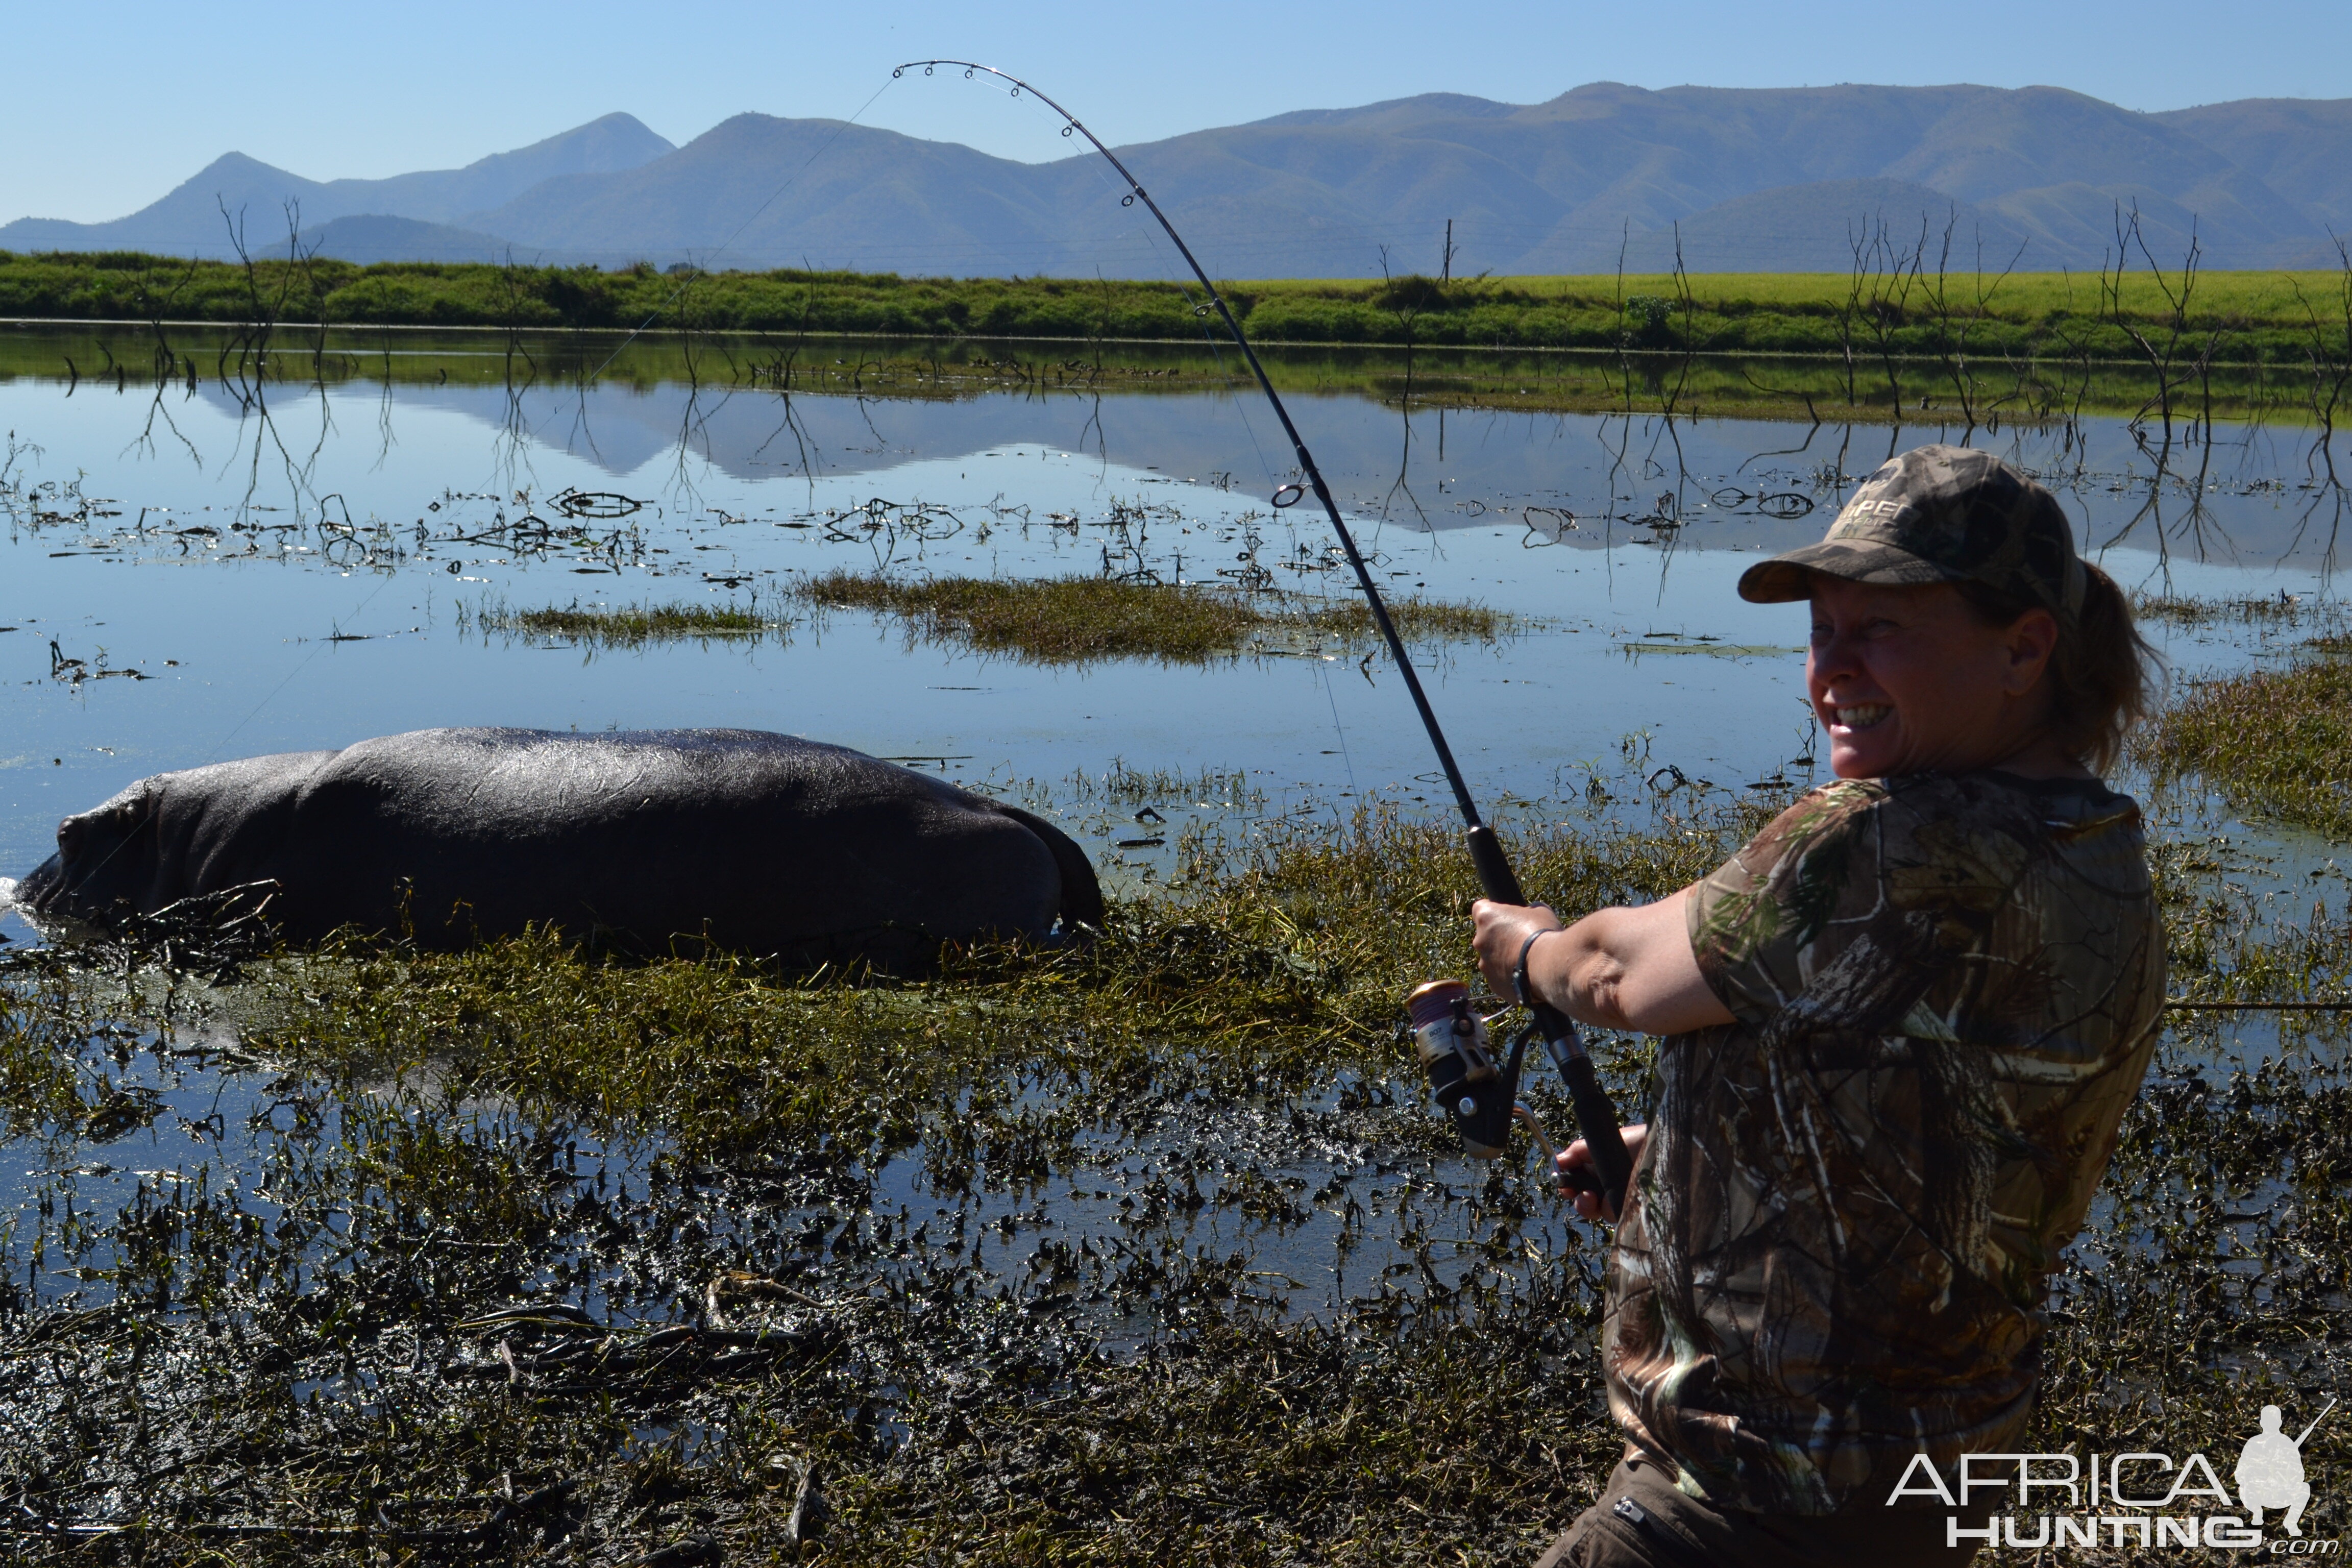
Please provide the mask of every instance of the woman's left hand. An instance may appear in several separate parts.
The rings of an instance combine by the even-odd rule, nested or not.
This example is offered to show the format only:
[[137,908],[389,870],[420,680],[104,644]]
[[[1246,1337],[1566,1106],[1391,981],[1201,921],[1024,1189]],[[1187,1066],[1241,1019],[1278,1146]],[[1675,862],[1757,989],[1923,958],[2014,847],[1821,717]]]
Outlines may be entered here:
[[1482,973],[1494,994],[1507,1001],[1519,1001],[1513,988],[1513,973],[1529,936],[1538,932],[1565,929],[1549,906],[1512,906],[1481,899],[1474,902],[1471,911],[1475,926],[1474,944]]

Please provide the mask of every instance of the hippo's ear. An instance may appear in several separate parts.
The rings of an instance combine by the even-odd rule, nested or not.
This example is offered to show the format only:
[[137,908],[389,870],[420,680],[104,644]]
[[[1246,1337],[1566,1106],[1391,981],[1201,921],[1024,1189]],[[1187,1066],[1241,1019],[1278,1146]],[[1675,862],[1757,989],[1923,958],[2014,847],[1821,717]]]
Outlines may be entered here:
[[134,833],[153,816],[156,801],[152,792],[142,792],[132,798],[62,819],[58,826],[57,837],[61,859],[69,862],[90,847],[94,837],[102,832],[119,841]]

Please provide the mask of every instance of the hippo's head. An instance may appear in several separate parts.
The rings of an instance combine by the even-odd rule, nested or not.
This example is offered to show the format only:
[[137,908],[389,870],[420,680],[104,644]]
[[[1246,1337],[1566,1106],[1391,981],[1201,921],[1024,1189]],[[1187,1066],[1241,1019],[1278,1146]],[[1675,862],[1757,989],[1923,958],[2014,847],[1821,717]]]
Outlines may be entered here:
[[16,889],[16,903],[36,914],[89,920],[110,914],[123,901],[141,909],[149,903],[157,880],[156,795],[142,782],[90,811],[65,818],[58,828],[58,852],[23,879]]

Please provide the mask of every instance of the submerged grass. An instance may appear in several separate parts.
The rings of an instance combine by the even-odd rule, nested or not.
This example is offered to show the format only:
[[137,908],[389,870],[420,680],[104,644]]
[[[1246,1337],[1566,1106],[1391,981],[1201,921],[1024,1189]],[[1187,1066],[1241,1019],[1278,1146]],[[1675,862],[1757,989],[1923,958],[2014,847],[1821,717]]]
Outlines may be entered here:
[[2163,776],[2201,774],[2240,808],[2314,829],[2336,839],[2352,838],[2352,640],[2326,635],[2305,642],[2291,663],[2194,685],[2160,720],[2141,745],[2142,756]]
[[1100,800],[1113,805],[1135,806],[1192,804],[1259,815],[1266,804],[1264,791],[1250,784],[1245,770],[1204,767],[1190,773],[1163,768],[1138,769],[1115,755],[1107,770],[1098,775],[1079,771],[1064,781],[1064,791],[1078,801]]
[[[916,580],[838,570],[795,585],[793,595],[816,606],[867,609],[897,616],[917,636],[1047,663],[1074,663],[1114,658],[1150,658],[1173,663],[1201,663],[1257,652],[1286,652],[1334,644],[1349,648],[1369,644],[1377,633],[1370,612],[1360,601],[1332,601],[1278,594],[1090,577],[1014,579],[950,577]],[[1415,641],[1496,640],[1519,628],[1515,617],[1483,605],[1405,597],[1388,604],[1400,636]]]
[[[785,1144],[812,1144],[875,1163],[921,1136],[926,1108],[954,1102],[990,1077],[1017,1068],[1032,1084],[1094,1081],[1103,1093],[1168,1079],[1192,1091],[1293,1090],[1339,1069],[1383,1074],[1394,1066],[1388,1029],[1399,998],[1420,976],[1465,964],[1461,915],[1476,891],[1453,832],[1381,807],[1362,810],[1348,828],[1280,822],[1236,865],[1213,843],[1197,845],[1184,899],[1130,905],[1100,942],[1080,949],[970,952],[929,985],[847,985],[827,975],[797,984],[733,963],[610,964],[583,954],[551,932],[452,956],[353,950],[340,957],[331,987],[306,968],[271,985],[273,1023],[249,1037],[269,1058],[360,1082],[431,1068],[447,1091],[496,1097],[533,1119],[585,1118],[601,1138],[657,1130],[683,1153],[709,1160]],[[1660,896],[1713,868],[1755,808],[1732,808],[1669,835],[1538,833],[1519,842],[1521,875],[1573,908]]]
[[2294,625],[2310,618],[2336,613],[2332,602],[2316,601],[2282,591],[2278,594],[2224,599],[2141,594],[2132,595],[2132,609],[2136,618],[2179,626]]
[[[236,1049],[271,1061],[271,1086],[246,1121],[259,1168],[245,1179],[143,1175],[113,1224],[72,1223],[11,1244],[11,1279],[75,1268],[96,1304],[0,1315],[0,1486],[44,1498],[25,1543],[48,1552],[357,1562],[374,1549],[594,1562],[791,1551],[802,1477],[821,1475],[838,1562],[1256,1561],[1309,1553],[1381,1563],[1521,1556],[1551,1524],[1559,1491],[1598,1475],[1608,1436],[1588,1417],[1593,1252],[1535,1232],[1524,1185],[1444,1161],[1391,1028],[1402,985],[1431,966],[1463,967],[1459,912],[1474,889],[1450,832],[1370,812],[1343,832],[1291,824],[1196,874],[1189,898],[1126,906],[1091,949],[970,952],[924,986],[793,980],[727,961],[603,963],[543,933],[454,956],[357,947],[259,966],[240,1005]],[[126,1005],[115,981],[27,954],[5,994],[11,1026],[40,1020],[75,1091],[29,1075],[6,1081],[27,1123],[62,1138],[100,1101],[108,1047],[66,1044]],[[1544,834],[1521,846],[1528,875],[1568,900],[1655,895],[1706,860],[1727,826],[1694,823],[1664,836]],[[1250,1253],[1330,1208],[1349,1214],[1332,1258],[1369,1257],[1335,1318],[1295,1320]],[[165,1052],[201,1032],[152,994],[138,1008]],[[1111,1198],[1091,1232],[1056,1231],[1044,1203]],[[879,1174],[899,1156],[920,1171],[916,1205],[882,1201]],[[1527,1462],[1527,1433],[1560,1407],[1588,1412]],[[1519,1279],[1528,1247],[1564,1258],[1564,1272]],[[1116,1352],[1087,1323],[1108,1311],[1130,1325]],[[131,1369],[89,1394],[100,1367]]]
[[459,630],[559,640],[597,648],[632,648],[659,642],[761,638],[783,629],[788,624],[761,614],[755,606],[686,603],[640,605],[582,605],[576,601],[566,606],[521,609],[501,603],[459,608]]
[[[0,1244],[0,1480],[20,1555],[55,1561],[697,1563],[794,1557],[830,1511],[822,1554],[837,1563],[1521,1563],[1594,1495],[1619,1443],[1600,1404],[1594,1354],[1601,1249],[1537,1187],[1525,1163],[1465,1166],[1430,1115],[1394,1023],[1411,983],[1469,968],[1463,912],[1475,885],[1453,828],[1369,808],[1191,845],[1181,891],[1122,904],[1093,947],[965,951],[920,984],[780,974],[730,960],[607,962],[542,932],[452,956],[359,946],[262,961],[228,994],[38,951],[0,963],[0,1100],[18,1133],[51,1145],[42,1200]],[[2168,1040],[2152,1093],[2127,1121],[2105,1204],[2057,1286],[2043,1403],[2031,1446],[2223,1449],[2339,1371],[2352,1231],[2352,1091],[2342,1076],[2343,1020],[2300,1015],[2265,1063],[2218,1068],[2211,1015]],[[2340,909],[2281,920],[2200,847],[2159,858],[2178,990],[2216,997],[2344,992],[2352,933]],[[1528,886],[1565,909],[1659,896],[1710,868],[1772,808],[1718,796],[1625,826],[1576,819],[1521,831],[1513,850]],[[226,1049],[250,1064],[178,1170],[138,1142],[139,1052],[159,1064]],[[1246,786],[1118,766],[1092,787],[1123,801]],[[1595,1051],[1628,1113],[1643,1108],[1641,1044],[1601,1037]],[[1567,1121],[1546,1079],[1528,1097],[1556,1128]],[[2325,1489],[2305,1528],[2339,1527]],[[2310,1462],[2343,1452],[2323,1426]]]

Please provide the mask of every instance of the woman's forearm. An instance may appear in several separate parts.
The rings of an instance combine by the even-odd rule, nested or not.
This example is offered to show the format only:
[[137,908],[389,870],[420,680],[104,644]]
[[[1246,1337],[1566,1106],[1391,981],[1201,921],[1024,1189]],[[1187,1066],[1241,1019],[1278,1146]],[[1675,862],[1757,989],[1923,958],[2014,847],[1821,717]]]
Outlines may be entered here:
[[1686,889],[1654,904],[1597,910],[1561,930],[1549,910],[1480,903],[1474,906],[1481,965],[1500,994],[1509,995],[1514,967],[1524,952],[1529,990],[1539,999],[1595,1027],[1669,1035],[1731,1021],[1731,1015],[1708,988],[1692,953],[1686,929]]
[[1612,1029],[1632,1029],[1626,1011],[1630,956],[1626,950],[1637,934],[1637,922],[1625,919],[1633,910],[1609,909],[1594,911],[1556,933],[1538,938],[1528,955],[1528,980],[1537,998],[1549,1002],[1581,1023]]

